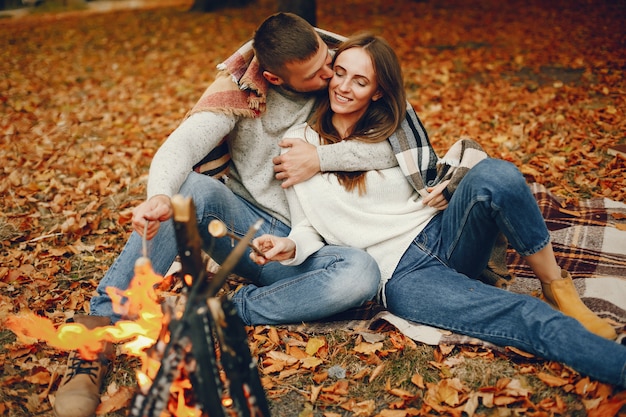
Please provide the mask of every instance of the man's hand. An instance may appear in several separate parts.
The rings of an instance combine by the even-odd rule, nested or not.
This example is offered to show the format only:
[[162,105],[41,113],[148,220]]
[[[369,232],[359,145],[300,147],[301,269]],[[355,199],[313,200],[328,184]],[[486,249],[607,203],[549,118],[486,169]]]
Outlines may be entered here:
[[160,226],[160,222],[170,219],[173,215],[173,211],[169,196],[165,195],[156,195],[133,209],[132,224],[134,229],[140,236],[144,236],[145,226],[148,222],[147,230],[145,238],[149,240],[153,238],[157,233]]
[[442,193],[450,181],[448,180],[441,183],[434,187],[430,187],[426,190],[429,192],[429,196],[424,197],[423,204],[437,209],[441,211],[448,207],[448,202]]
[[290,138],[285,138],[278,145],[284,148],[289,148],[289,151],[277,157],[273,158],[275,177],[278,180],[282,180],[281,188],[287,188],[298,183],[306,181],[320,171],[320,163],[316,147],[300,139]]
[[263,265],[271,261],[281,261],[294,258],[296,250],[295,243],[293,240],[285,237],[278,237],[273,235],[265,234],[253,240],[252,244],[260,250],[264,255],[259,255],[253,251],[250,255],[251,260],[259,265]]

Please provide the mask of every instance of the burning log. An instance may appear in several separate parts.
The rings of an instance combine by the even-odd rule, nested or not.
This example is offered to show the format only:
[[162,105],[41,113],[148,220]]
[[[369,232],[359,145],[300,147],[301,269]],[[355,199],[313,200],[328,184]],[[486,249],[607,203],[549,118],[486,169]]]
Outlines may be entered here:
[[252,357],[248,348],[247,334],[234,306],[227,297],[218,298],[218,292],[260,228],[261,220],[254,224],[234,248],[214,276],[209,279],[206,262],[201,251],[202,246],[195,219],[195,208],[190,200],[176,195],[172,200],[174,211],[174,222],[183,275],[185,304],[183,308],[165,304],[156,290],[163,282],[163,277],[153,271],[144,240],[144,253],[135,264],[135,276],[126,290],[107,288],[107,293],[111,298],[114,311],[125,318],[114,324],[90,329],[79,323],[65,323],[56,328],[50,319],[32,313],[22,313],[7,320],[5,325],[27,344],[33,339],[44,340],[53,347],[71,351],[77,350],[83,359],[92,360],[98,357],[105,343],[122,343],[122,351],[141,358],[142,364],[137,373],[138,390],[131,403],[129,416],[134,417],[160,417],[164,416],[189,417],[269,417],[269,408],[258,374],[256,361]]
[[[194,206],[190,199],[176,196],[172,199],[176,236],[186,288],[187,299],[183,313],[178,318],[173,311],[166,311],[164,316],[169,318],[168,329],[160,334],[159,339],[149,351],[149,356],[153,361],[160,357],[160,366],[149,384],[143,386],[133,400],[130,412],[131,417],[158,417],[167,411],[180,416],[180,411],[170,410],[173,384],[187,375],[191,384],[193,400],[200,409],[180,404],[185,410],[185,415],[220,417],[270,417],[269,408],[258,374],[256,361],[252,357],[248,348],[247,334],[234,306],[227,297],[218,298],[217,294],[260,226],[261,220],[252,226],[229,255],[218,272],[209,280],[207,276],[207,266],[201,255],[201,240],[198,233]],[[187,399],[181,391],[178,395],[178,403]]]

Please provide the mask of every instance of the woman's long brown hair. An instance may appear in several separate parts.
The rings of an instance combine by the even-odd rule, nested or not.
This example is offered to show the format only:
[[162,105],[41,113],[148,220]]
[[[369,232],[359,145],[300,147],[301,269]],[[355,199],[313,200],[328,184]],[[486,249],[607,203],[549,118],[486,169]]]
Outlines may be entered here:
[[[372,59],[378,90],[382,93],[382,97],[378,100],[370,102],[367,110],[353,128],[348,137],[342,138],[332,124],[332,112],[328,95],[324,95],[318,102],[317,108],[310,120],[310,125],[320,134],[322,144],[330,144],[339,142],[343,140],[359,140],[364,142],[375,143],[384,141],[398,129],[406,113],[406,99],[403,83],[402,70],[397,56],[389,44],[382,38],[369,33],[362,33],[351,37],[341,44],[337,50],[334,60],[344,51],[351,48],[359,47],[366,51]],[[351,172],[341,171],[335,172],[340,182],[349,192],[357,188],[360,194],[365,193],[365,171],[357,171]]]

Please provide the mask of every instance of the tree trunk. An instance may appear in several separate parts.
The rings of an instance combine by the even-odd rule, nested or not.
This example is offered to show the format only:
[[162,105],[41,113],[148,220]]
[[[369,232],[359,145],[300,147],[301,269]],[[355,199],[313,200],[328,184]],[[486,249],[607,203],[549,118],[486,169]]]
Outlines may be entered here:
[[298,15],[308,21],[311,25],[316,26],[316,0],[277,0],[278,6],[278,11],[283,12],[290,12]]
[[253,1],[251,0],[195,0],[189,11],[196,12],[211,12],[225,8],[234,8],[243,7],[247,5]]

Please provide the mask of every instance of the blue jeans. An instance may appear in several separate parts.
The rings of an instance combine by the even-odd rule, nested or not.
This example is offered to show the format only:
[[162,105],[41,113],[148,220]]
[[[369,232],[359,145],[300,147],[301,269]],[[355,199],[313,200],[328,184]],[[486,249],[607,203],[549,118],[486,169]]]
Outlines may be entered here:
[[[246,286],[235,293],[233,300],[244,323],[248,325],[290,323],[318,320],[360,305],[376,296],[380,280],[380,272],[374,259],[363,250],[329,245],[321,249],[299,266],[284,266],[276,261],[261,267],[250,260],[248,249],[232,272],[249,280],[254,284]],[[208,233],[208,223],[214,219],[219,219],[235,234],[241,236],[246,234],[250,226],[261,217],[264,221],[257,235],[266,233],[282,236],[289,235],[290,227],[239,197],[219,181],[204,175],[191,173],[181,188],[180,195],[191,196],[195,206],[199,232],[206,250],[217,263],[223,262],[233,247],[230,237],[214,238]],[[114,322],[121,318],[112,311],[111,300],[104,290],[108,287],[126,289],[134,275],[134,264],[142,252],[142,238],[134,231],[121,253],[98,285],[97,294],[91,300],[91,315],[111,317]],[[172,221],[162,222],[157,236],[148,242],[148,255],[152,262],[154,271],[162,275],[166,273],[178,253]]]
[[548,244],[549,234],[535,200],[522,175],[513,164],[498,159],[489,159],[481,162],[464,177],[445,211],[437,215],[415,239],[403,256],[385,289],[388,309],[399,317],[478,338],[502,346],[513,346],[544,358],[566,364],[586,375],[617,385],[626,386],[626,347],[590,333],[577,321],[555,310],[542,300],[528,295],[518,294],[485,284],[475,279],[486,266],[498,232],[502,231],[516,251],[524,256],[535,253]]

